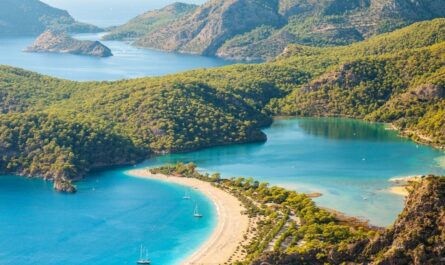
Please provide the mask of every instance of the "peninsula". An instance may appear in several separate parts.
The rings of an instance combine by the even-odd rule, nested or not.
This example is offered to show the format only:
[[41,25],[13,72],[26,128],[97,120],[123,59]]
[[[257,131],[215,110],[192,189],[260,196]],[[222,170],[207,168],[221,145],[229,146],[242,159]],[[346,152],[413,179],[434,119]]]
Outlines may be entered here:
[[66,53],[78,55],[85,55],[99,57],[109,57],[113,55],[110,49],[98,41],[83,41],[75,39],[71,37],[65,33],[51,30],[47,30],[39,36],[31,46],[25,49],[26,52],[49,53]]
[[[413,182],[403,211],[392,227],[385,229],[373,227],[355,218],[348,218],[317,206],[308,195],[258,182],[250,178],[241,178],[221,179],[218,173],[210,175],[196,171],[196,165],[192,163],[187,164],[179,163],[175,165],[163,166],[158,168],[133,170],[128,173],[134,176],[172,182],[198,189],[215,202],[218,213],[218,225],[210,239],[196,252],[185,260],[182,264],[286,264],[400,264],[396,262],[403,261],[407,264],[419,264],[413,260],[422,260],[426,264],[441,264],[444,244],[443,235],[444,193],[445,177],[424,176],[420,182]],[[424,251],[416,251],[421,247]]]

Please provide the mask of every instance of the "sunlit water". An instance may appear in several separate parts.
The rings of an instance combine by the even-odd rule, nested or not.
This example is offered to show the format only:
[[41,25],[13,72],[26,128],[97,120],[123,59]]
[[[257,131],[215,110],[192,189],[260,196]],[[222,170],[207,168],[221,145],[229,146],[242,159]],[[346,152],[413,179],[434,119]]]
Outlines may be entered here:
[[324,195],[316,199],[319,205],[336,209],[351,215],[363,217],[370,220],[372,224],[385,226],[391,224],[403,208],[403,198],[386,191],[392,185],[388,180],[393,177],[397,177],[431,173],[438,174],[445,174],[445,169],[439,165],[443,163],[444,153],[430,147],[418,145],[409,140],[398,137],[396,132],[386,130],[382,124],[372,124],[359,121],[339,119],[291,119],[276,121],[271,127],[265,130],[269,140],[263,144],[250,144],[212,148],[190,153],[163,156],[147,161],[146,165],[156,165],[181,161],[187,162],[193,161],[200,167],[209,171],[216,171],[227,177],[241,176],[250,177],[273,184],[304,192],[320,192]]
[[[0,264],[76,265],[81,264],[107,265],[114,264],[134,264],[139,257],[139,248],[141,243],[148,249],[149,257],[154,265],[177,264],[194,251],[208,238],[216,224],[216,215],[211,202],[199,192],[181,186],[131,177],[124,174],[124,168],[90,175],[85,181],[78,183],[79,191],[76,195],[67,195],[54,192],[50,183],[11,176],[0,176]],[[199,209],[205,217],[199,220],[193,217],[194,202],[199,205]],[[193,200],[186,200],[182,198],[186,192],[191,194]]]
[[[82,81],[93,80],[115,80],[149,76],[157,76],[176,73],[199,68],[207,68],[233,64],[233,62],[213,57],[198,56],[165,52],[139,48],[133,46],[126,42],[118,41],[103,41],[103,43],[111,49],[114,56],[106,58],[65,54],[39,53],[27,53],[22,50],[32,44],[35,38],[0,38],[0,64],[4,64],[27,69],[43,74],[66,79]],[[73,36],[79,39],[88,40],[99,40],[103,34],[81,34]]]
[[[53,191],[50,183],[11,176],[0,176],[0,264],[38,264],[45,265],[66,264],[134,264],[138,257],[139,245],[143,244],[148,248],[153,264],[177,264],[195,250],[209,237],[216,224],[215,210],[211,202],[200,193],[181,186],[131,177],[125,174],[128,168],[120,168],[92,174],[78,184],[79,192],[74,195],[65,195]],[[396,136],[396,132],[385,130],[383,125],[343,119],[290,119],[277,121],[265,131],[268,136],[267,143],[237,145],[211,148],[191,153],[161,156],[142,163],[139,167],[153,166],[169,163],[194,161],[203,170],[221,172],[224,177],[241,176],[250,177],[303,192],[320,192],[324,195],[316,200],[319,205],[333,208],[349,214],[367,218],[375,225],[390,225],[403,207],[403,198],[387,192],[389,178],[393,177],[432,173],[445,175],[445,171],[440,165],[444,160],[444,153],[429,147],[419,145]],[[206,218],[196,220],[192,215],[195,200]],[[193,201],[181,199],[188,189],[192,193]]]
[[[114,169],[104,172],[91,174],[87,179],[79,184],[79,192],[75,195],[65,195],[54,192],[50,183],[10,176],[0,176],[0,264],[107,264],[135,264],[141,242],[147,247],[154,264],[176,264],[199,247],[208,237],[215,226],[216,219],[212,203],[199,192],[191,191],[206,218],[198,220],[192,217],[193,202],[181,200],[187,189],[180,186],[129,177],[124,173],[126,169]],[[145,162],[140,166],[151,166],[180,161],[186,162],[193,161],[202,169],[221,172],[224,177],[241,176],[250,177],[303,192],[320,192],[324,195],[316,200],[319,205],[333,208],[352,215],[364,217],[377,225],[390,225],[404,206],[402,197],[388,193],[388,178],[431,173],[444,175],[444,153],[429,147],[419,145],[397,136],[395,132],[386,130],[383,125],[340,119],[290,119],[277,121],[265,131],[268,136],[267,143],[239,145],[212,148],[190,153],[161,156]],[[96,58],[74,55],[25,53],[20,51],[33,42],[32,38],[0,39],[0,64],[7,64],[58,77],[74,80],[110,80],[175,73],[190,69],[219,66],[232,63],[216,58],[173,54],[136,48],[124,42],[103,42],[113,50],[115,56],[110,58]],[[81,39],[98,39],[100,34],[75,36]]]

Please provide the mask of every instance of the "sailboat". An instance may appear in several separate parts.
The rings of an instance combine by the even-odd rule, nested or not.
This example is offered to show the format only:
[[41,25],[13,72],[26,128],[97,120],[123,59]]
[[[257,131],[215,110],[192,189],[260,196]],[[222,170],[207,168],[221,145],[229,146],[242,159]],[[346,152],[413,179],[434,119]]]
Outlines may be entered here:
[[198,218],[202,218],[203,216],[200,212],[199,214],[198,206],[199,205],[195,204],[194,215],[194,217]]
[[140,264],[151,264],[151,262],[148,258],[148,250],[147,252],[146,248],[144,252],[144,248],[141,244],[140,251],[140,255],[139,260],[135,263]]
[[183,199],[188,200],[192,199],[191,198],[191,195],[190,197],[189,192],[185,192],[184,197],[183,195]]

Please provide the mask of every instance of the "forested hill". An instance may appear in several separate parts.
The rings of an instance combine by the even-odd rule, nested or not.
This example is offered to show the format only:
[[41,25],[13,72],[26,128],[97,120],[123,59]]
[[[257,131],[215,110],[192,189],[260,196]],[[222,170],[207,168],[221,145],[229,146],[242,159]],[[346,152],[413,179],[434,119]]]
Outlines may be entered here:
[[102,30],[92,25],[78,22],[66,11],[54,8],[38,0],[0,0],[0,37],[27,36],[36,36],[48,29],[79,33],[92,32],[98,32]]
[[237,65],[206,70],[197,70],[169,76],[110,82],[75,82],[60,80],[6,66],[0,67],[0,155],[0,168],[3,172],[67,180],[84,176],[91,168],[109,165],[131,164],[156,153],[187,151],[210,146],[266,140],[260,129],[270,124],[274,115],[329,116],[345,116],[395,123],[403,132],[419,140],[440,146],[445,145],[445,103],[444,82],[445,46],[444,37],[445,19],[435,19],[343,48],[330,48],[292,47],[287,54],[273,62],[255,65]]
[[[259,129],[271,123],[271,118],[261,111],[270,99],[281,95],[281,83],[283,79],[263,79],[262,75],[271,72],[266,65],[263,70],[257,69],[248,77],[241,80],[237,68],[227,68],[222,74],[218,71],[198,71],[185,74],[159,78],[150,78],[116,82],[88,83],[79,83],[59,80],[8,67],[0,67],[0,95],[3,114],[0,117],[0,171],[26,175],[69,180],[84,176],[90,169],[98,166],[132,164],[145,158],[154,153],[187,151],[209,146],[265,140],[265,136]],[[282,75],[284,80],[295,77],[296,81],[300,76],[292,72],[280,69],[283,73],[275,73],[275,77]],[[254,70],[253,66],[242,66],[245,73]]]
[[[443,0],[349,0],[321,0],[315,1],[293,0],[210,0],[186,15],[182,13],[177,15],[175,20],[172,20],[172,12],[159,12],[144,19],[140,16],[124,26],[118,28],[118,32],[128,33],[137,38],[135,44],[140,46],[184,53],[214,55],[226,58],[250,61],[254,61],[271,59],[280,53],[290,44],[299,44],[315,46],[326,46],[345,45],[363,40],[380,33],[393,31],[418,21],[428,20],[445,16],[445,5]],[[127,34],[114,34],[110,35],[119,38],[125,38]],[[127,31],[129,27],[136,29],[137,34],[133,34],[134,30]],[[148,28],[148,24],[161,26]]]
[[445,146],[445,58],[445,19],[437,19],[429,22],[421,22],[395,32],[381,35],[360,43],[344,47],[330,48],[314,48],[297,46],[289,47],[288,54],[275,63],[295,66],[299,69],[314,73],[314,78],[308,82],[298,86],[285,98],[273,100],[269,106],[272,112],[284,115],[317,116],[343,116],[383,122],[391,122],[405,134],[419,141],[438,146]]
[[196,5],[176,2],[158,10],[149,11],[132,19],[128,22],[111,30],[104,38],[108,40],[133,40],[139,38],[163,27],[194,12],[199,7]]

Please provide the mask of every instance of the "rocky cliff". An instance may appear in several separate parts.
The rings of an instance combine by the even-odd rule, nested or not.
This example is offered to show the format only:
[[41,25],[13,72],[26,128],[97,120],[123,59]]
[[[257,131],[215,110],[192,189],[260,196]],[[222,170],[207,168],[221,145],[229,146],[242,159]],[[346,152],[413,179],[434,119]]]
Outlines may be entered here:
[[171,51],[198,54],[211,55],[215,55],[218,49],[224,42],[238,34],[250,31],[262,25],[269,25],[274,27],[278,27],[284,25],[285,21],[278,13],[277,6],[274,1],[266,0],[260,0],[256,1],[248,0],[211,0],[196,10],[193,14],[149,34],[138,40],[136,43],[141,46],[149,47]]
[[32,45],[24,50],[27,52],[50,53],[66,53],[80,55],[84,55],[100,57],[108,57],[113,55],[110,49],[98,41],[83,41],[77,40],[62,32],[58,32],[49,30],[41,34]]
[[308,1],[303,0],[211,0],[189,15],[179,18],[174,22],[149,32],[137,40],[136,44],[140,46],[178,52],[209,55],[214,55],[225,58],[252,61],[265,60],[273,58],[280,53],[291,43],[320,46],[331,45],[343,45],[362,40],[377,34],[394,30],[417,21],[430,19],[445,16],[445,5],[443,0],[355,0],[351,1],[335,0]]
[[27,36],[36,36],[49,29],[57,30],[76,33],[95,32],[99,32],[103,30],[95,26],[76,21],[67,11],[54,8],[38,0],[0,0],[0,37]]

